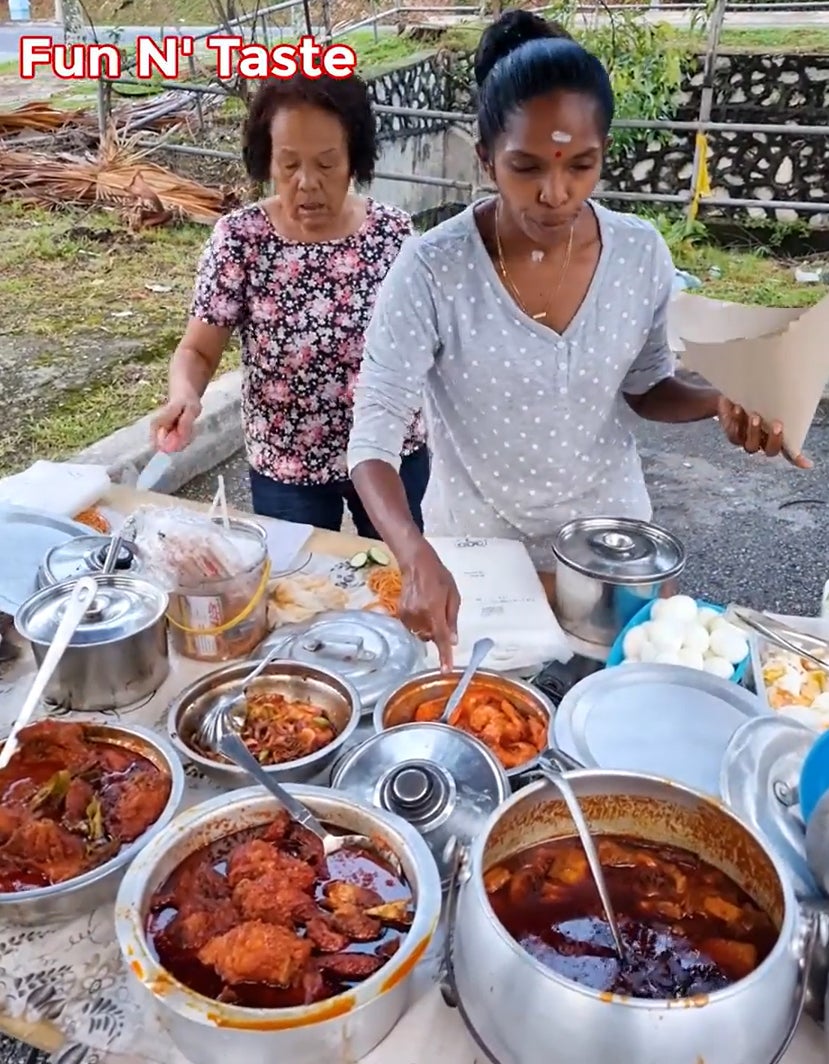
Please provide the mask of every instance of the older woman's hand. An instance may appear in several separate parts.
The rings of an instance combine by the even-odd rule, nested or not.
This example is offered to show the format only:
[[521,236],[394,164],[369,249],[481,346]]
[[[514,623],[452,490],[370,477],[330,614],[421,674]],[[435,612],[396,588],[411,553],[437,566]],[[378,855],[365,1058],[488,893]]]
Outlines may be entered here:
[[718,403],[718,418],[726,436],[733,445],[740,447],[750,454],[762,452],[769,457],[775,457],[782,454],[797,468],[806,469],[812,468],[812,462],[802,454],[793,456],[784,449],[783,424],[776,421],[766,426],[759,414],[746,412],[742,407],[721,396]]
[[151,423],[151,436],[153,443],[158,450],[167,453],[178,452],[187,447],[192,441],[194,425],[201,412],[202,407],[199,399],[194,396],[183,399],[172,399],[153,416]]

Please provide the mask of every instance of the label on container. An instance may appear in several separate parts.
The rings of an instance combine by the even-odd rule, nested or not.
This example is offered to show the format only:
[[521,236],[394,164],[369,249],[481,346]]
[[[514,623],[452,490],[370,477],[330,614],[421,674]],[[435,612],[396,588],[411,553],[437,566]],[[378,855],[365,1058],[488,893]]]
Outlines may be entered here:
[[[212,630],[224,624],[223,603],[222,598],[217,596],[193,596],[186,599],[189,617],[188,628]],[[197,635],[189,633],[184,633],[188,640],[192,640],[195,654],[199,656],[208,658],[216,656],[218,651],[218,637],[213,635]]]

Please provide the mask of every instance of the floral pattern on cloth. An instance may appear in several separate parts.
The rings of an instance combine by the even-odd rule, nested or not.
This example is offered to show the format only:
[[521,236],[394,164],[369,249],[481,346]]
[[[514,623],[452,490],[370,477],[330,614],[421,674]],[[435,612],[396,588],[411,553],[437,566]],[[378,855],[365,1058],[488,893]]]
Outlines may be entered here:
[[[403,211],[368,198],[366,221],[356,233],[341,239],[316,243],[291,242],[278,235],[264,207],[257,204],[235,211],[218,222],[200,260],[191,314],[208,325],[238,330],[241,340],[243,367],[242,407],[248,461],[257,472],[283,483],[306,485],[333,483],[348,480],[346,453],[352,422],[353,389],[362,359],[365,333],[379,288],[404,241],[412,234],[411,219]],[[419,413],[406,436],[402,453],[407,456],[423,445],[426,438]]]

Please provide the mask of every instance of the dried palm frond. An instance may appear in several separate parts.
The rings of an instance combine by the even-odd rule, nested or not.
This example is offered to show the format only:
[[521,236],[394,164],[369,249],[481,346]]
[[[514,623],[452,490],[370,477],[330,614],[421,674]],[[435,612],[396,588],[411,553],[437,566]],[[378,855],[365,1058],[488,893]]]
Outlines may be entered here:
[[9,112],[0,112],[0,136],[13,135],[22,132],[51,132],[69,126],[85,126],[94,125],[94,119],[84,110],[64,110],[53,107],[50,103],[43,101],[35,101],[25,104]]
[[97,204],[124,210],[133,228],[164,224],[170,221],[184,219],[204,224],[212,224],[236,204],[235,196],[228,190],[209,187],[179,175],[146,159],[145,155],[109,137],[97,156],[53,155],[26,151],[0,150],[0,197],[13,197],[44,206]]

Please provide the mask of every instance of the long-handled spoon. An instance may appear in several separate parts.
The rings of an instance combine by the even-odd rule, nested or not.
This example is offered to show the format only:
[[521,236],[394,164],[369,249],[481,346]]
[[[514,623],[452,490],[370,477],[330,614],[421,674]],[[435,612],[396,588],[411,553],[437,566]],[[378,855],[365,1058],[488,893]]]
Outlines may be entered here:
[[306,806],[293,796],[264,771],[238,735],[226,734],[221,741],[221,752],[270,792],[293,819],[312,832],[322,842],[325,855],[329,856],[345,848],[366,850],[375,853],[392,866],[396,874],[402,875],[402,867],[398,858],[389,850],[379,847],[376,841],[367,836],[356,834],[334,835],[327,831]]
[[457,685],[448,700],[438,722],[447,723],[466,693],[475,674],[486,657],[495,646],[494,640],[488,638],[484,638],[477,641],[473,646],[469,661]]
[[7,766],[17,747],[17,736],[28,723],[39,705],[42,697],[80,622],[92,602],[97,591],[97,581],[91,577],[83,577],[76,582],[54,636],[10,733],[0,751],[0,770]]
[[577,798],[568,780],[552,761],[541,755],[536,768],[557,788],[563,799],[573,820],[585,853],[591,873],[598,891],[619,960],[624,962],[625,952],[615,912],[610,898],[599,857],[589,828]]

